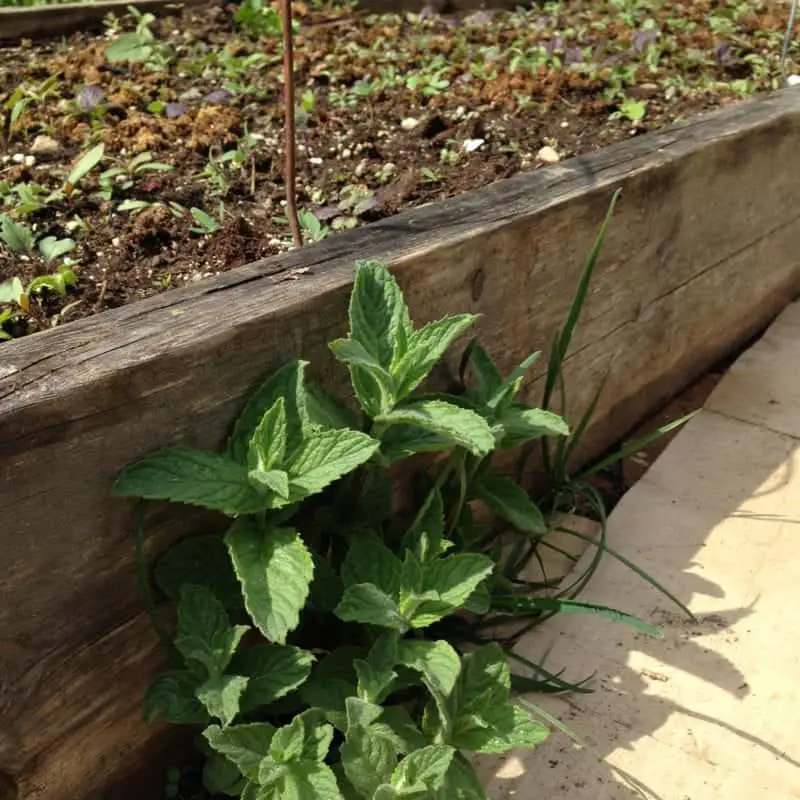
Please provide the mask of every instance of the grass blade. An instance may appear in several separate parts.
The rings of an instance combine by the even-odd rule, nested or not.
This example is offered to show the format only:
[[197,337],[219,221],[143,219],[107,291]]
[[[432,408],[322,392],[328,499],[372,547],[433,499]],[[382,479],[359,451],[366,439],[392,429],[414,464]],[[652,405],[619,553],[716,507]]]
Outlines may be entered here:
[[659,428],[651,433],[636,440],[625,444],[617,451],[576,476],[577,480],[585,479],[602,471],[628,456],[645,447],[688,421],[698,414],[699,410],[690,413],[681,418]]
[[574,536],[591,544],[597,548],[602,550],[615,558],[666,597],[685,613],[689,619],[695,620],[694,614],[673,594],[655,579],[642,569],[609,546],[604,541],[599,542],[589,535],[564,527],[558,527],[557,530]]

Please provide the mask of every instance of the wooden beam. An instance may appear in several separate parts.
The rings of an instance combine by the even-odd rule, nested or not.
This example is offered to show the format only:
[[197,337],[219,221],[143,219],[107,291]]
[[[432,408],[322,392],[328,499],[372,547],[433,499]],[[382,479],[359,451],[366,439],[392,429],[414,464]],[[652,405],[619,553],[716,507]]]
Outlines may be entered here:
[[[506,371],[532,350],[548,347],[565,316],[582,266],[615,187],[624,189],[567,365],[568,414],[574,421],[608,370],[608,385],[578,460],[597,454],[769,321],[800,291],[800,93],[790,90],[669,129],[394,217],[279,258],[252,264],[208,280],[0,347],[0,545],[4,568],[0,593],[0,769],[50,800],[89,796],[117,771],[119,742],[129,745],[126,765],[137,769],[151,744],[149,731],[132,721],[144,681],[159,665],[151,637],[137,617],[141,609],[133,561],[134,504],[109,498],[110,482],[134,457],[171,442],[217,448],[242,402],[266,373],[294,355],[311,360],[316,375],[334,392],[347,392],[346,374],[330,359],[326,344],[345,329],[345,310],[356,258],[388,261],[407,295],[414,317],[420,324],[454,311],[481,313],[477,334]],[[158,551],[172,538],[213,525],[208,516],[163,508],[149,526],[149,548]],[[529,400],[539,398],[541,371],[524,388]],[[448,358],[442,373],[457,369],[458,351]]]

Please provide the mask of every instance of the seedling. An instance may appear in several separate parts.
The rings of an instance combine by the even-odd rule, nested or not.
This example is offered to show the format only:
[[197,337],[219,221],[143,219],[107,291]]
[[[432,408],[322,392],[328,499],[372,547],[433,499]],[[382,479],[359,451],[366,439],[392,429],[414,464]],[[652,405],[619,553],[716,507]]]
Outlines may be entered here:
[[224,204],[220,202],[217,220],[201,209],[194,207],[190,208],[190,213],[196,224],[189,229],[193,232],[204,235],[209,235],[221,230],[225,211]]
[[[9,305],[18,307],[25,314],[30,313],[32,296],[46,289],[64,297],[68,288],[73,286],[78,282],[75,274],[69,266],[61,266],[57,273],[36,277],[25,287],[17,276],[0,283],[0,305]],[[12,307],[11,314],[4,314],[3,322],[7,321],[14,312]]]
[[106,60],[112,63],[118,62],[143,63],[150,69],[154,71],[164,71],[168,68],[173,56],[172,50],[167,43],[159,41],[150,27],[156,20],[155,16],[148,12],[142,13],[132,6],[128,6],[128,12],[135,19],[136,27],[133,32],[121,34],[110,43],[106,48],[105,54]]
[[97,193],[102,199],[110,200],[115,190],[125,191],[133,187],[137,176],[151,172],[168,172],[174,169],[173,165],[155,161],[153,155],[150,151],[145,151],[127,161],[119,159],[113,159],[116,166],[109,168],[98,175],[98,182],[102,190]]
[[299,221],[307,239],[313,242],[319,242],[331,235],[332,229],[321,222],[313,212],[306,210],[298,212]]

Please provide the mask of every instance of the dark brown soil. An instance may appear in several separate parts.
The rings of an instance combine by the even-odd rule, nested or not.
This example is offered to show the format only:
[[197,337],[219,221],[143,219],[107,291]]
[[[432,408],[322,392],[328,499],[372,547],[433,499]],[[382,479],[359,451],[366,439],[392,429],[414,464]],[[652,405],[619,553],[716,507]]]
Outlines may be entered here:
[[[451,196],[542,165],[546,160],[581,154],[776,87],[787,6],[778,0],[699,0],[679,4],[657,0],[571,0],[521,10],[447,18],[426,9],[419,15],[368,16],[333,3],[294,4],[299,24],[296,42],[299,206],[307,213],[306,241],[391,215],[403,208]],[[291,239],[284,215],[281,45],[275,34],[257,36],[232,18],[237,7],[213,7],[152,22],[154,63],[108,62],[104,50],[120,31],[133,31],[136,20],[117,21],[104,36],[74,35],[67,40],[0,49],[0,116],[5,155],[0,156],[0,213],[31,229],[35,242],[47,236],[73,238],[76,282],[64,297],[45,289],[32,297],[27,314],[13,304],[2,328],[15,337],[135,300],[290,248]],[[61,187],[79,156],[102,141],[105,159],[70,192],[33,211],[22,204],[19,184],[39,184],[39,202]],[[0,242],[0,282],[17,276],[26,284],[35,276],[56,272],[60,262],[13,252]],[[98,175],[143,153],[172,170],[143,171],[107,185],[103,197]],[[192,208],[222,219],[220,229],[210,234],[193,232]],[[21,96],[32,99],[12,125],[12,106]],[[139,210],[123,210],[130,200],[152,204]],[[221,154],[235,151],[238,158],[219,164]],[[41,86],[51,74],[59,77],[51,86]]]

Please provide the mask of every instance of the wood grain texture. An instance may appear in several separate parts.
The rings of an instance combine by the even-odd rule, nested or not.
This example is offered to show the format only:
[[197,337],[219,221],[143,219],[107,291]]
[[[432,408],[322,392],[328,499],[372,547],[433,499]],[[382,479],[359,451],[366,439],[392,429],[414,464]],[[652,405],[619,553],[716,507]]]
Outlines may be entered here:
[[[532,350],[547,347],[564,319],[577,279],[614,188],[624,189],[566,368],[571,418],[586,406],[605,371],[610,370],[605,394],[578,460],[599,453],[776,315],[800,290],[800,94],[791,90],[673,128],[379,222],[278,259],[260,262],[163,295],[0,347],[0,548],[4,566],[0,587],[0,771],[16,777],[28,796],[62,800],[88,796],[154,745],[135,711],[146,680],[159,663],[151,638],[137,615],[141,609],[133,563],[134,505],[109,498],[110,483],[126,462],[159,446],[178,441],[201,447],[218,447],[242,402],[268,371],[295,355],[311,360],[317,377],[333,392],[347,392],[346,374],[332,363],[325,344],[343,332],[355,258],[377,258],[389,263],[406,293],[414,317],[420,324],[454,311],[481,313],[477,333],[505,371]],[[207,516],[160,508],[149,525],[149,548],[160,550],[168,540],[218,523]],[[524,388],[530,400],[539,398],[541,370]],[[442,373],[457,369],[458,350],[448,358]]]
[[39,39],[60,36],[79,31],[101,29],[104,17],[110,12],[123,17],[127,12],[127,8],[131,5],[143,12],[149,12],[159,17],[171,14],[181,7],[210,5],[216,0],[121,0],[99,0],[98,2],[68,3],[58,5],[0,9],[0,42],[22,39]]

